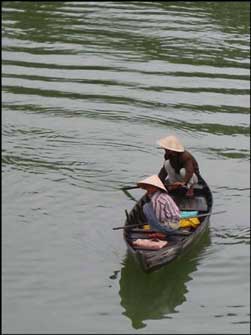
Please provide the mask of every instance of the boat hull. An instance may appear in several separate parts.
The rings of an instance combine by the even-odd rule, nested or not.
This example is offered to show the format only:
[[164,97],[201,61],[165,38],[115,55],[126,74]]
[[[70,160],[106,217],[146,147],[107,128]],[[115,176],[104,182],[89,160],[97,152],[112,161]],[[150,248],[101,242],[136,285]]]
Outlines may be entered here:
[[[132,241],[137,236],[141,236],[138,234],[139,228],[135,236],[135,229],[124,229],[124,238],[129,253],[131,253],[136,262],[140,265],[143,271],[148,272],[155,271],[171,262],[186,253],[200,240],[204,233],[208,228],[210,219],[210,215],[200,218],[200,223],[196,228],[191,230],[190,235],[186,236],[176,235],[167,236],[168,245],[160,250],[153,250],[137,249],[133,246]],[[201,214],[208,214],[212,211],[213,200],[211,191],[206,182],[200,176],[198,186],[195,190],[195,197],[191,199],[186,197],[183,191],[177,192],[169,193],[177,204],[181,210],[197,210]],[[142,209],[144,203],[149,200],[144,195],[135,205],[127,216],[125,226],[127,225],[138,224],[140,228],[145,223],[145,218]],[[142,230],[141,235],[144,237],[146,233]]]

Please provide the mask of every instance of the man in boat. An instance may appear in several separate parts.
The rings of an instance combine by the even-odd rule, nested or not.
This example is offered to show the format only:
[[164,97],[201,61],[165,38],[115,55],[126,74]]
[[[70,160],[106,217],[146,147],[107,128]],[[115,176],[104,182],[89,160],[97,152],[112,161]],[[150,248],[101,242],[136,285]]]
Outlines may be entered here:
[[157,175],[153,175],[137,183],[137,186],[147,191],[147,197],[151,200],[143,205],[143,211],[147,220],[148,224],[156,231],[165,232],[163,233],[171,234],[175,233],[179,227],[179,223],[181,215],[180,211],[178,207],[172,198],[168,194],[168,192],[164,185],[160,179]]
[[193,197],[194,193],[194,185],[198,183],[199,169],[198,163],[191,153],[185,150],[184,147],[176,136],[168,136],[161,139],[157,142],[159,146],[165,150],[164,158],[165,160],[163,166],[160,171],[158,175],[162,182],[165,183],[167,177],[168,177],[167,181],[170,186],[168,186],[168,190],[175,189],[182,187],[187,188],[186,197]]

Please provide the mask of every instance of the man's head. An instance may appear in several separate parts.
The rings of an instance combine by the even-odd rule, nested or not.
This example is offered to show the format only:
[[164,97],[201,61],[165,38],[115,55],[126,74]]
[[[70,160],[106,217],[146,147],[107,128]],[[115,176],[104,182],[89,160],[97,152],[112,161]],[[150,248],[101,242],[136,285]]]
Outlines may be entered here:
[[144,189],[150,194],[154,193],[157,191],[162,190],[166,192],[167,192],[167,190],[164,185],[160,179],[157,175],[153,175],[143,180],[138,182],[137,184],[140,188]]
[[165,158],[166,160],[173,156],[174,156],[181,152],[184,152],[184,147],[177,137],[172,135],[161,139],[156,143],[162,148],[165,149]]

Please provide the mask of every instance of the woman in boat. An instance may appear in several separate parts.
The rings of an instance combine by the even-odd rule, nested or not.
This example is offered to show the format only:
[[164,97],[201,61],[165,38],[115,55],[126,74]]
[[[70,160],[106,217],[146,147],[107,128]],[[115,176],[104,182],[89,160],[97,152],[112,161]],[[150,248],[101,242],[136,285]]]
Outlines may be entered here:
[[149,225],[156,231],[160,231],[169,234],[174,234],[179,227],[179,223],[181,215],[180,211],[178,207],[174,201],[168,194],[167,190],[160,179],[157,175],[153,175],[137,183],[138,187],[139,187],[147,191],[146,194],[150,201],[145,203],[143,206],[143,211]]
[[158,175],[163,184],[168,176],[168,182],[170,185],[169,189],[175,189],[181,187],[186,187],[187,189],[186,196],[193,197],[194,193],[193,191],[194,185],[198,183],[199,170],[199,166],[196,160],[190,152],[186,151],[181,143],[177,137],[173,136],[168,136],[161,139],[157,142],[165,151],[164,160],[165,158],[164,164],[160,171]]

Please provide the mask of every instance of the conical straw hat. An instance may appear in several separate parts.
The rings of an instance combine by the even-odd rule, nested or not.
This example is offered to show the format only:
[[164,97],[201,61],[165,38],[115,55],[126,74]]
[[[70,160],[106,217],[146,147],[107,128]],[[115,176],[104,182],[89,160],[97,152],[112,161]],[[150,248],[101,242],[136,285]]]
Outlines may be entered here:
[[153,175],[143,180],[138,182],[137,185],[139,186],[148,185],[152,185],[161,189],[167,192],[167,190],[164,185],[160,179],[157,175]]
[[184,152],[184,147],[178,139],[177,137],[172,135],[173,136],[168,136],[159,140],[157,143],[161,147],[165,149],[167,149],[173,151],[180,152]]

